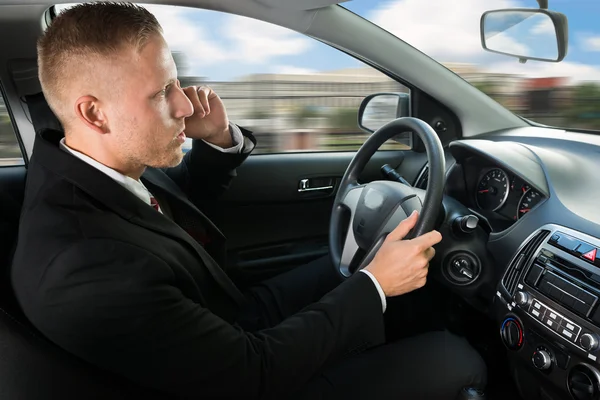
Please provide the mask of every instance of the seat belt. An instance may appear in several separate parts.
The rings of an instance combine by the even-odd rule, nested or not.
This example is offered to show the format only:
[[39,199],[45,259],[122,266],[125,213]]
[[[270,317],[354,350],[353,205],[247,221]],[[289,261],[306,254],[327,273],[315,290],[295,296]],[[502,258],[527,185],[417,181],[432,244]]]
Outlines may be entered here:
[[36,134],[45,129],[51,129],[61,131],[63,131],[63,127],[55,115],[50,108],[42,91],[38,93],[24,96],[25,103],[27,104],[32,121],[33,126]]

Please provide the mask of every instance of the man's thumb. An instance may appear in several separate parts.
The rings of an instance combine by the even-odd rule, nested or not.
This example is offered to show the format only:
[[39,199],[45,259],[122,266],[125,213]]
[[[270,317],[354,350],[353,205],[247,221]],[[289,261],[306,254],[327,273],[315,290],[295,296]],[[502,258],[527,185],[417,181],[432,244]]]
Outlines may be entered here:
[[406,236],[415,225],[418,219],[419,212],[415,210],[410,216],[405,219],[391,232],[387,236],[386,240],[396,241],[401,240]]

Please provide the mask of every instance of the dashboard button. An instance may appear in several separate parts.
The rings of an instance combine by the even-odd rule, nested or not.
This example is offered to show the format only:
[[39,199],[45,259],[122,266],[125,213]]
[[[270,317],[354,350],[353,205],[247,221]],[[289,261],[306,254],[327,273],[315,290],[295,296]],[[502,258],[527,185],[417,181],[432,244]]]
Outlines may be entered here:
[[561,234],[561,236],[557,242],[558,247],[562,248],[567,251],[569,252],[573,252],[580,244],[580,242],[576,239],[564,234]]
[[592,262],[592,263],[595,262],[596,258],[597,249],[595,248],[583,254],[582,253],[582,257]]
[[549,310],[547,313],[546,317],[551,320],[556,321],[559,323],[562,321],[562,317],[557,314],[554,312]]
[[553,313],[550,312],[546,313],[546,317],[544,319],[544,324],[553,330],[556,331],[560,328],[562,322],[562,318],[560,317],[553,319],[548,316],[552,314]]
[[575,339],[575,335],[570,331],[564,328],[559,328],[559,333],[563,336],[567,338],[572,341]]
[[559,328],[560,333],[566,335],[563,331],[566,331],[571,333],[572,334],[572,338],[575,339],[579,333],[581,329],[578,325],[575,324],[565,320],[562,320],[562,321]]

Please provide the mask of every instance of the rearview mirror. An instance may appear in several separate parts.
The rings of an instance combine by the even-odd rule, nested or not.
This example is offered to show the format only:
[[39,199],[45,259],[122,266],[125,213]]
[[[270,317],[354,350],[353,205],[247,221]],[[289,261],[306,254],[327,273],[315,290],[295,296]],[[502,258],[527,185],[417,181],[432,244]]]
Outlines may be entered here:
[[524,63],[529,60],[556,62],[563,60],[566,55],[568,46],[568,24],[566,16],[560,13],[543,9],[528,9],[517,8],[487,11],[482,15],[480,24],[481,42],[484,49],[491,52],[518,57],[520,62]]
[[410,95],[407,93],[377,93],[365,97],[360,106],[358,116],[358,124],[360,128],[368,132],[373,133],[384,125],[398,118],[403,117],[410,116]]

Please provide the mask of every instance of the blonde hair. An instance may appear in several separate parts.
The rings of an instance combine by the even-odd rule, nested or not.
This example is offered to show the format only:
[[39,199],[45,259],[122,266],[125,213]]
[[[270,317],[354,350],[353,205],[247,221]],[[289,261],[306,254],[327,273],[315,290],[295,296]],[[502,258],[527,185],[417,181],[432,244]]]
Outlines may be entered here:
[[94,61],[110,59],[122,51],[133,48],[139,52],[153,35],[162,34],[162,29],[155,16],[143,7],[124,2],[98,2],[80,4],[66,10],[56,17],[39,40],[37,44],[38,66],[38,75],[45,97],[50,107],[64,126],[68,113],[69,101],[66,97],[70,84],[76,84],[78,75],[92,69]]

